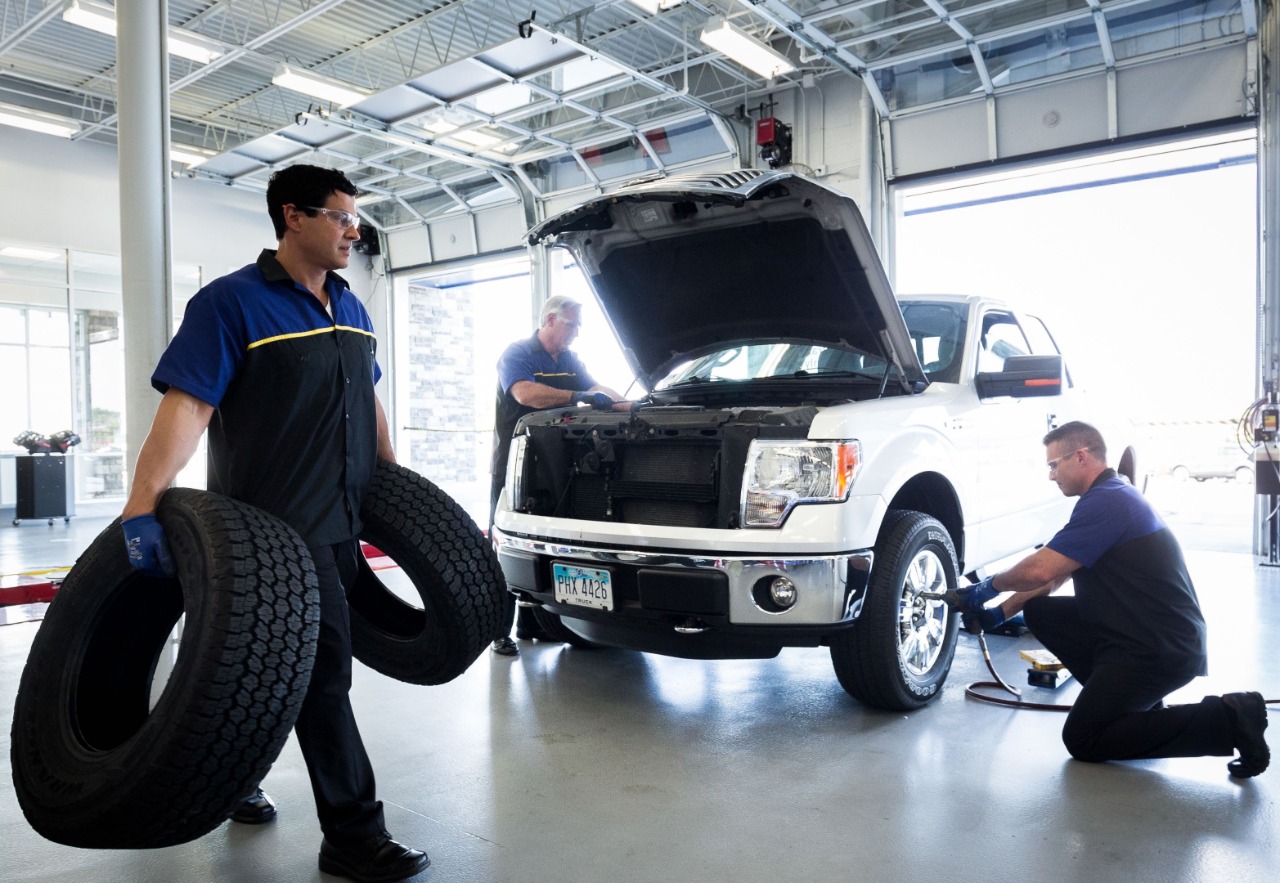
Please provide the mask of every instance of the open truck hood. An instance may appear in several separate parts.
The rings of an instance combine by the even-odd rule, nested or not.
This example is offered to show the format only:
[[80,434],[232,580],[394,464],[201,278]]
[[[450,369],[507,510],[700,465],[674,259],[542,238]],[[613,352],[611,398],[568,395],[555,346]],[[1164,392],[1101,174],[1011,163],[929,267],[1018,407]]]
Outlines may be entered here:
[[877,355],[898,366],[902,383],[927,382],[883,267],[853,199],[793,173],[741,169],[722,173],[680,175],[627,186],[545,220],[527,233],[528,241],[568,248],[587,277],[637,376],[649,390],[675,364],[730,344],[769,341],[813,343]]

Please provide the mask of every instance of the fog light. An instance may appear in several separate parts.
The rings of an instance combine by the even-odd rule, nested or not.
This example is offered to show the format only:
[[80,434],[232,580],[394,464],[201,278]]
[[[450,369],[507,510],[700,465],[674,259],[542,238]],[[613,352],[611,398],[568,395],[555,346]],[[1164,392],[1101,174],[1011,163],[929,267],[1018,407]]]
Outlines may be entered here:
[[797,590],[794,584],[789,578],[779,576],[770,583],[770,596],[772,601],[782,608],[791,608],[797,600]]

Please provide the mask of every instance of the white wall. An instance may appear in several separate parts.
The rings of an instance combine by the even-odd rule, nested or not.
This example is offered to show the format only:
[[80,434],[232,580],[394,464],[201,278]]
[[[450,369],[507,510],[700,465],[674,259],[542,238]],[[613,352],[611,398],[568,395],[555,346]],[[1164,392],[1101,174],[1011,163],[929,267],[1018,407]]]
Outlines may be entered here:
[[[115,146],[86,142],[76,142],[5,127],[0,132],[0,208],[0,241],[119,255],[121,227],[117,157]],[[178,263],[201,265],[206,282],[254,261],[262,248],[276,246],[274,231],[266,211],[265,194],[182,176],[171,180],[172,259]],[[389,299],[381,271],[381,259],[357,255],[342,274],[368,308],[379,335],[379,361],[385,371],[378,392],[390,414],[390,379],[384,375],[392,362],[389,346]]]
[[[85,142],[76,142],[6,127],[0,134],[0,192],[3,196],[0,226],[1,240],[116,255],[120,253],[120,220],[117,156],[114,146]],[[274,232],[266,211],[265,194],[183,176],[171,180],[173,261],[203,266],[206,281],[253,262],[263,247],[275,247]],[[385,286],[374,278],[380,261],[357,256],[342,274],[369,308],[380,334],[385,333],[387,317]],[[385,338],[380,340],[380,352],[385,352]]]

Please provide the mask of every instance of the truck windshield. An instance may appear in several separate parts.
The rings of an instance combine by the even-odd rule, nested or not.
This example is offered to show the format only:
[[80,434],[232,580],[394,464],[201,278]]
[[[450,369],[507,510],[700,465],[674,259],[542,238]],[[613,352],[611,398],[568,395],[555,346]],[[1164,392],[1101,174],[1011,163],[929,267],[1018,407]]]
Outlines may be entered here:
[[[882,379],[886,369],[885,359],[878,355],[808,343],[756,342],[732,345],[677,365],[655,388],[725,382],[788,378],[834,377]],[[957,381],[965,326],[964,304],[917,301],[903,304],[903,314],[917,356],[931,380],[953,383]]]

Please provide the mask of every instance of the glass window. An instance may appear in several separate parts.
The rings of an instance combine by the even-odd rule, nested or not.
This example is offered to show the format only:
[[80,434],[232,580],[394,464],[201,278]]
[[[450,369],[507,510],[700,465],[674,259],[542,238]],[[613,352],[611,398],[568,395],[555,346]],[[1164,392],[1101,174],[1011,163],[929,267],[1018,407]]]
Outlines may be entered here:
[[958,382],[963,353],[962,344],[965,339],[966,318],[963,305],[936,303],[904,303],[902,307],[903,316],[913,343],[917,357],[930,380],[942,382]]
[[28,349],[30,374],[34,387],[30,403],[30,428],[37,432],[49,435],[64,429],[74,429],[72,414],[68,347],[33,347]]
[[978,367],[979,372],[997,372],[1003,370],[1005,359],[1014,356],[1030,354],[1031,349],[1020,327],[1011,315],[1002,313],[992,313],[984,316]]
[[20,433],[31,428],[28,424],[29,388],[25,346],[0,345],[0,377],[4,378],[0,386],[0,447],[13,448],[12,439]]
[[[15,343],[20,344],[25,342],[25,318],[21,309],[12,306],[0,305],[0,343]],[[9,383],[7,377],[4,382]]]
[[[124,350],[121,293],[121,262],[119,256],[70,252],[71,288],[67,288],[67,250],[48,247],[28,247],[0,243],[0,369],[4,387],[0,394],[0,445],[27,429],[47,435],[70,429],[82,438],[74,457],[75,485],[80,501],[124,494]],[[203,270],[196,264],[174,265],[172,298],[183,304],[200,286]],[[198,452],[195,463],[178,478],[181,483],[203,487],[203,455]]]
[[34,346],[43,346],[64,347],[68,346],[69,333],[66,311],[28,310],[29,333],[29,343]]

